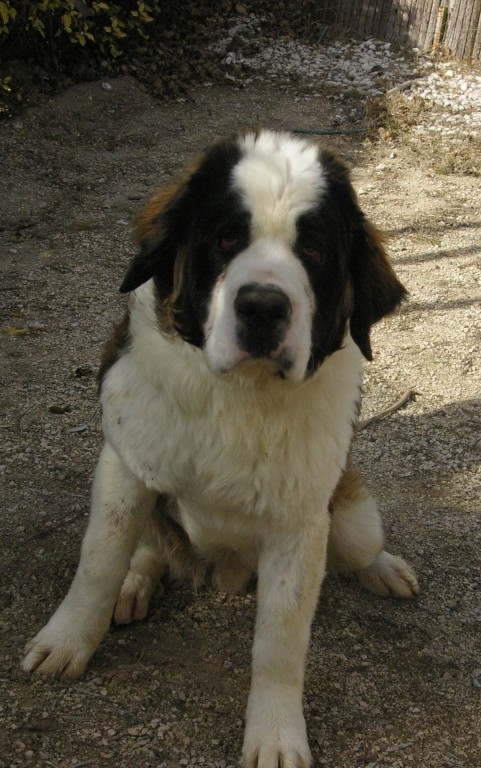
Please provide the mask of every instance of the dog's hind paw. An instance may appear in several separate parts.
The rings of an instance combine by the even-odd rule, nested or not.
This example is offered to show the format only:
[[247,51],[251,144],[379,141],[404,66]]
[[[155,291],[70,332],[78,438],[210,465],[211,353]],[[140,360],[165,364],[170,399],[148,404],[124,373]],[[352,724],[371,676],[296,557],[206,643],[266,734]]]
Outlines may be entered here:
[[355,571],[362,585],[372,592],[384,597],[393,597],[405,599],[410,599],[419,593],[420,589],[415,572],[401,557],[392,555],[383,550],[369,567]]
[[148,611],[150,600],[154,592],[159,589],[163,591],[163,585],[153,580],[150,576],[138,573],[132,570],[127,574],[118,597],[114,612],[114,623],[118,625],[126,624],[146,618]]

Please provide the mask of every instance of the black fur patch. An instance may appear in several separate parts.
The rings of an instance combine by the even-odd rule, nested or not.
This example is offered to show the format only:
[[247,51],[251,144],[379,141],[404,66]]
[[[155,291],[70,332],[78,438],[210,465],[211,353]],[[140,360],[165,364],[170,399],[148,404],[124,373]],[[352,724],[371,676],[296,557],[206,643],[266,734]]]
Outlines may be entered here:
[[327,150],[322,150],[320,160],[327,183],[327,188],[317,207],[298,219],[296,251],[308,274],[316,301],[316,309],[313,320],[311,360],[309,366],[310,371],[316,370],[326,357],[341,348],[348,319],[353,338],[367,359],[372,359],[369,335],[372,324],[393,311],[406,296],[406,291],[397,279],[385,253],[380,235],[366,219],[359,207],[347,168],[337,157]]
[[[242,203],[241,196],[231,188],[231,172],[243,154],[235,137],[213,146],[205,155],[198,168],[179,188],[155,220],[152,235],[142,244],[140,252],[133,260],[120,289],[125,293],[134,289],[149,279],[154,278],[159,302],[170,302],[171,324],[184,339],[195,346],[202,347],[205,342],[202,327],[208,312],[208,304],[213,286],[229,261],[247,245],[249,236],[249,215]],[[235,235],[235,245],[230,249],[219,249],[220,238]]]
[[[183,274],[183,284],[173,306],[175,326],[184,339],[201,348],[204,344],[203,325],[207,317],[213,287],[230,261],[248,245],[250,233],[250,215],[243,204],[240,194],[231,188],[232,170],[241,158],[240,148],[235,144],[228,143],[215,146],[207,156],[198,171],[190,178],[186,192],[186,204],[182,212],[184,231],[188,233],[185,245],[187,252]],[[224,243],[232,243],[231,247],[222,247]]]

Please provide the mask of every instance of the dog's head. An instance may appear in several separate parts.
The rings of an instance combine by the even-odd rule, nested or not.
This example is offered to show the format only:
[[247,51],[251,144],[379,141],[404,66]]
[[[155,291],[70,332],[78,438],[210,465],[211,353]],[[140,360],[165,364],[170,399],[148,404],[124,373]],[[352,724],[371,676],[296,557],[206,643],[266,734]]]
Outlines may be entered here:
[[326,357],[341,348],[347,329],[367,359],[371,359],[370,326],[395,308],[407,294],[389,264],[380,235],[360,210],[346,167],[333,154],[291,134],[264,131],[240,135],[214,145],[179,183],[159,192],[137,219],[140,252],[132,261],[120,290],[129,292],[153,278],[158,302],[158,316],[162,329],[174,331],[191,344],[204,349],[211,369],[220,373],[255,362],[292,381],[300,381],[317,369]]

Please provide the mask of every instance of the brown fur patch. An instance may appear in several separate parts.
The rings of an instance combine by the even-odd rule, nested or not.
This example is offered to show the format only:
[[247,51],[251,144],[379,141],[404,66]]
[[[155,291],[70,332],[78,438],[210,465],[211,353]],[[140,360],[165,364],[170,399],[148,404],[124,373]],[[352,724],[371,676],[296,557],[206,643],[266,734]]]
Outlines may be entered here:
[[130,317],[127,311],[122,321],[116,327],[113,333],[105,345],[97,377],[97,381],[100,389],[103,381],[107,373],[112,366],[119,358],[126,347],[130,340]]
[[173,578],[180,579],[192,578],[196,587],[203,583],[207,564],[197,556],[186,532],[171,516],[169,512],[171,505],[176,505],[176,501],[160,495],[157,505],[154,518],[159,538],[159,543],[169,564],[170,573]]
[[135,238],[138,245],[148,242],[153,239],[156,231],[157,219],[185,185],[193,174],[197,171],[203,161],[203,156],[199,156],[191,161],[183,172],[176,181],[154,193],[145,207],[138,214],[135,221]]
[[352,463],[349,461],[332,496],[330,503],[334,509],[337,506],[346,505],[356,501],[359,501],[367,497],[368,493],[363,481],[360,473]]
[[182,187],[182,183],[174,183],[158,191],[152,196],[147,204],[140,212],[137,216],[135,222],[135,239],[139,245],[152,240],[156,231],[157,220],[169,203],[177,194]]
[[[203,154],[189,162],[184,171],[176,181],[154,193],[147,204],[136,217],[134,234],[137,245],[142,246],[148,246],[154,243],[159,234],[159,219],[172,201],[178,196],[191,177],[201,166],[203,159]],[[162,298],[157,296],[157,302],[156,312],[161,330],[167,333],[175,333],[175,319],[173,309],[176,300],[182,290],[185,259],[185,254],[179,252],[175,261],[174,268],[173,291],[167,296]]]
[[368,219],[364,219],[363,227],[367,242],[377,257],[377,267],[381,278],[380,285],[385,286],[386,290],[394,284],[399,283],[386,250],[387,235],[383,232]]
[[174,266],[173,289],[171,294],[164,299],[157,296],[156,305],[156,312],[161,330],[165,333],[176,333],[175,318],[175,304],[181,292],[184,282],[184,273],[186,257],[186,252],[179,249]]

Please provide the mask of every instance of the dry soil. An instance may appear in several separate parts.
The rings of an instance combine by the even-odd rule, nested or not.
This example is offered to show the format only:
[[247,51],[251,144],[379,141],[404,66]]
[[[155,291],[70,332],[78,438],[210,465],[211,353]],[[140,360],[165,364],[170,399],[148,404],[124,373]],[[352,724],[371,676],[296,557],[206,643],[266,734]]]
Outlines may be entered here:
[[[1,363],[0,478],[2,483],[0,673],[0,768],[164,767],[195,766],[226,768],[239,760],[255,610],[255,593],[231,599],[204,589],[195,595],[190,585],[167,584],[165,596],[156,598],[146,622],[110,631],[82,680],[66,683],[25,676],[19,666],[24,642],[41,627],[64,595],[73,576],[88,512],[90,483],[101,440],[95,376],[102,345],[125,304],[117,289],[132,251],[131,218],[153,190],[170,179],[188,157],[232,129],[260,124],[276,128],[321,129],[331,125],[332,112],[329,100],[252,84],[243,90],[198,86],[183,100],[157,103],[129,77],[77,86],[31,108],[0,128],[3,198],[1,220]],[[481,517],[479,489],[480,396],[481,186],[478,177],[434,173],[432,162],[400,140],[366,144],[356,135],[327,139],[351,164],[362,205],[375,222],[387,231],[395,267],[410,291],[410,302],[375,331],[375,361],[367,366],[363,418],[378,413],[412,387],[418,394],[400,411],[359,431],[355,455],[382,506],[390,550],[404,555],[417,569],[423,593],[410,603],[376,599],[350,579],[327,578],[314,623],[306,678],[305,711],[316,768],[481,768]]]

